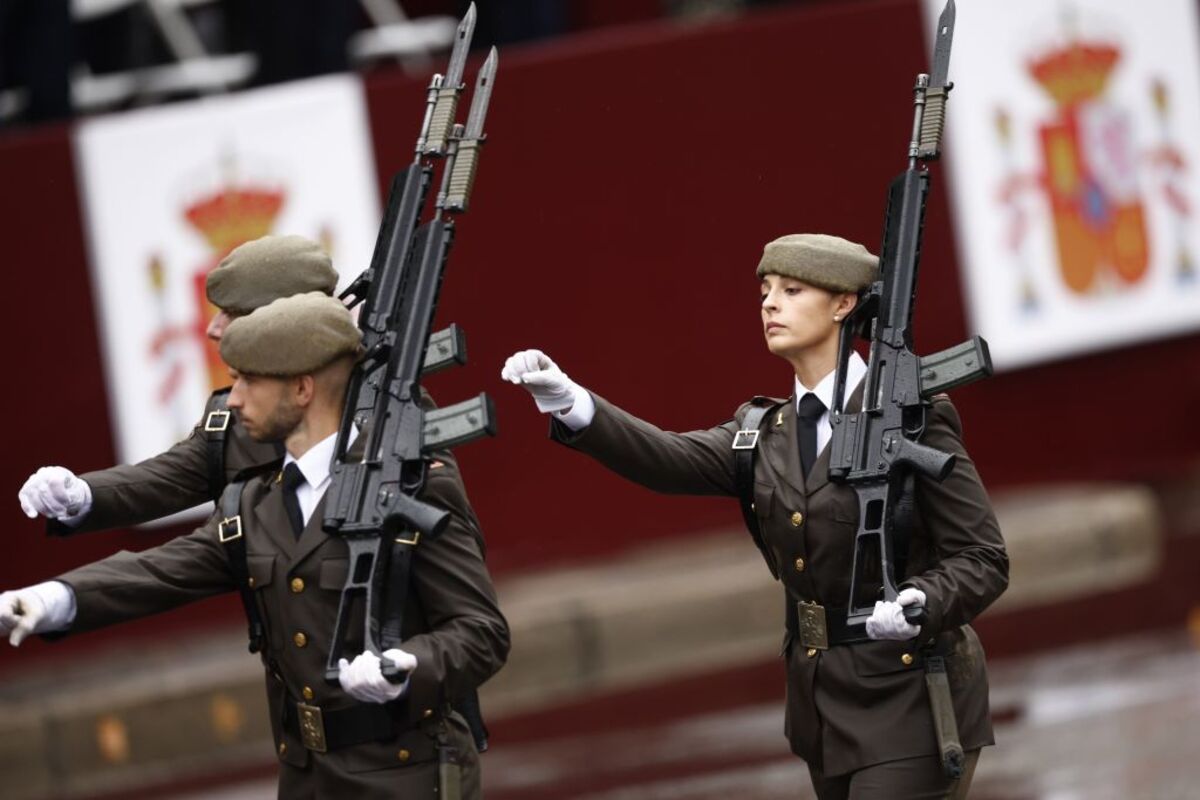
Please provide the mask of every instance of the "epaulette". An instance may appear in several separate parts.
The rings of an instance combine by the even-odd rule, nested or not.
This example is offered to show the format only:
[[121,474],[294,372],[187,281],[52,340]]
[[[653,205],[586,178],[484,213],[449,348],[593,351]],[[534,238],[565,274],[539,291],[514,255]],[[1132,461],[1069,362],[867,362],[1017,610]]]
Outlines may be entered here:
[[259,464],[251,465],[238,470],[229,482],[240,482],[244,483],[256,477],[278,471],[282,468],[283,462],[282,458]]
[[787,402],[787,398],[777,398],[766,396],[756,395],[751,398],[749,402],[752,405],[760,407],[770,407],[768,406],[783,404]]

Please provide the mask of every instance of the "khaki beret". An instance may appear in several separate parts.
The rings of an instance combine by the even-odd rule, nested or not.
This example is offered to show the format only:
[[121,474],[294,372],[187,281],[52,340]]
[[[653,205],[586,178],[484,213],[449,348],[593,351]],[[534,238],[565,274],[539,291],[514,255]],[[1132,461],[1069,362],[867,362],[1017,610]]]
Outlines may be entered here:
[[220,341],[220,356],[232,368],[245,374],[284,377],[313,373],[340,357],[358,353],[362,336],[348,309],[337,299],[317,291],[278,299],[232,321],[225,330]]
[[242,244],[230,252],[207,276],[206,289],[208,300],[227,313],[246,314],[279,298],[314,291],[332,294],[338,279],[330,258],[317,243],[300,236],[286,235],[282,236],[267,236]]
[[767,274],[776,274],[794,278],[833,292],[857,292],[877,280],[879,267],[878,258],[861,245],[835,236],[820,234],[791,234],[779,238],[765,245],[762,258],[757,268],[757,275],[760,279]]

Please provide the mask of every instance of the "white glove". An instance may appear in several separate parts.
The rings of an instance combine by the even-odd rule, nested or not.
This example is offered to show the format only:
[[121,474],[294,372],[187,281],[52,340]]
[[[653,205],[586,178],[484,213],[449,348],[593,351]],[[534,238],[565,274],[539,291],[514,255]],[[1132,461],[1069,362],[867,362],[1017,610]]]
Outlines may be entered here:
[[8,634],[11,646],[17,647],[31,634],[59,630],[69,627],[75,616],[75,605],[73,592],[66,585],[58,581],[49,581],[14,591],[7,591],[0,594],[0,634]]
[[92,504],[92,495],[89,485],[64,467],[50,466],[41,468],[29,477],[20,490],[18,496],[23,511],[31,519],[41,515],[70,523],[77,521],[87,514]]
[[[409,678],[398,684],[391,683],[381,674],[381,658],[366,650],[349,663],[345,658],[339,660],[339,682],[343,690],[355,699],[365,703],[386,703],[399,697],[406,692],[409,684]],[[393,662],[398,668],[410,674],[417,666],[417,660],[415,656],[401,649],[391,649],[384,652],[383,656]]]
[[904,617],[903,608],[914,605],[925,606],[926,594],[918,589],[910,587],[900,591],[895,601],[877,601],[872,615],[866,622],[866,631],[869,638],[877,640],[906,640],[914,638],[920,633],[921,627],[909,623]]
[[501,373],[501,378],[516,385],[523,385],[532,395],[540,412],[555,412],[570,409],[575,402],[577,393],[583,391],[541,350],[531,349],[517,352],[507,359]]

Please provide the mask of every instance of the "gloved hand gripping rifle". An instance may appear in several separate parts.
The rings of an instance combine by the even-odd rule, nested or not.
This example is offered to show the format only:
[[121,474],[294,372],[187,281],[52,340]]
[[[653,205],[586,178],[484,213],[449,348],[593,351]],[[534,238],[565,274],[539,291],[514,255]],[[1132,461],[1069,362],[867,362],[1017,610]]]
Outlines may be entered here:
[[[915,474],[941,481],[953,470],[955,457],[919,443],[932,395],[992,374],[986,341],[978,337],[933,355],[918,358],[912,350],[912,325],[925,205],[929,186],[928,162],[938,158],[947,96],[952,87],[947,77],[955,14],[954,0],[948,0],[939,20],[931,75],[919,74],[914,91],[915,112],[907,168],[889,187],[879,280],[868,287],[842,329],[831,416],[830,480],[853,486],[858,496],[860,519],[856,538],[847,623],[850,628],[863,631],[877,599],[896,600],[896,559],[905,557]],[[871,342],[861,412],[842,412],[849,358],[856,334]],[[912,624],[922,624],[926,616],[921,606],[906,607],[905,616]]]
[[[438,334],[430,335],[443,275],[454,234],[454,224],[447,215],[466,211],[483,136],[483,126],[498,61],[494,47],[479,72],[466,127],[453,123],[475,17],[473,4],[460,25],[445,79],[435,74],[428,91],[425,115],[413,163],[394,177],[370,267],[342,295],[351,307],[362,303],[359,319],[365,353],[352,375],[337,442],[323,526],[327,532],[345,537],[349,550],[349,568],[342,594],[326,668],[326,680],[336,685],[351,617],[358,602],[364,607],[363,647],[377,654],[399,645],[412,549],[423,539],[437,536],[449,522],[449,513],[417,499],[425,481],[432,452],[494,433],[494,411],[487,395],[428,413],[421,407],[421,373],[465,361],[461,332],[454,326]],[[442,183],[430,220],[420,224],[434,170],[430,157],[444,157]],[[352,426],[368,438],[361,459],[348,457]],[[385,658],[380,667],[389,681],[400,683],[408,676]]]

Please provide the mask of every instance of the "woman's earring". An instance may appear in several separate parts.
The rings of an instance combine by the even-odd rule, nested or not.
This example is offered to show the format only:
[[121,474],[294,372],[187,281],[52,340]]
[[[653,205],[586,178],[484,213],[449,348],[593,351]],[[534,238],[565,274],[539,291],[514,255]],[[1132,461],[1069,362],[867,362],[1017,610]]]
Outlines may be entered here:
[[841,317],[839,316],[834,316],[833,319],[835,322],[839,322],[841,321]]

